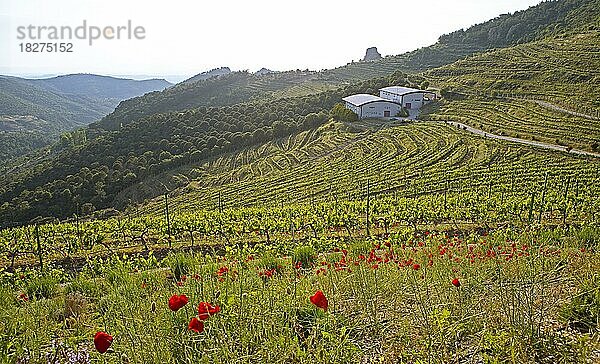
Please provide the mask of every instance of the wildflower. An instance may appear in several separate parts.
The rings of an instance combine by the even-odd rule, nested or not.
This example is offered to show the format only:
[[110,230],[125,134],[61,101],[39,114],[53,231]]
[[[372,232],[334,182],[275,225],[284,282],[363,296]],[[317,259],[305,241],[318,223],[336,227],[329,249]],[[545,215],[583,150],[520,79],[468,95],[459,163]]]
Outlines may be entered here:
[[328,305],[328,301],[327,299],[321,290],[317,290],[315,294],[312,296],[310,296],[310,301],[316,306],[323,309],[325,312],[327,309]]
[[204,325],[203,321],[199,320],[195,317],[193,317],[190,321],[188,326],[188,330],[193,331],[197,333],[200,333],[204,331]]
[[229,268],[227,266],[223,266],[216,272],[219,277],[221,277],[227,273],[229,272]]
[[113,341],[113,337],[104,332],[100,331],[95,334],[94,339],[94,344],[97,351],[101,353],[105,353],[111,345]]
[[262,277],[266,279],[272,278],[272,277],[276,270],[274,268],[272,269],[267,269],[258,272],[259,277]]
[[27,302],[29,300],[28,296],[24,293],[22,293],[19,295],[19,299],[23,301],[23,302]]
[[220,311],[220,307],[216,305],[214,306],[209,303],[205,302],[200,302],[198,308],[198,315],[199,319],[203,321],[216,314]]
[[420,268],[420,264],[416,263],[414,263],[412,267],[414,270],[419,270]]
[[170,309],[175,312],[186,305],[188,303],[188,299],[187,296],[183,295],[173,295],[169,300],[168,304]]
[[454,278],[452,281],[452,285],[456,287],[460,287],[460,285],[461,285],[459,280],[458,278]]

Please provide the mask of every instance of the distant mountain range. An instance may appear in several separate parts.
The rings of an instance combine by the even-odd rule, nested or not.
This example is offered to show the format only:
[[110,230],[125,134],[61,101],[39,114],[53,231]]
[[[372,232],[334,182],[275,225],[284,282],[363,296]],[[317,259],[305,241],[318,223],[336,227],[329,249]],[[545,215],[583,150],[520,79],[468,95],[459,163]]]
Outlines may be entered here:
[[44,146],[56,139],[62,133],[90,123],[101,118],[110,112],[123,100],[142,95],[148,92],[162,90],[173,85],[165,80],[155,79],[141,81],[88,74],[74,74],[42,79],[30,79],[8,76],[0,76],[0,162],[22,155],[34,149]]

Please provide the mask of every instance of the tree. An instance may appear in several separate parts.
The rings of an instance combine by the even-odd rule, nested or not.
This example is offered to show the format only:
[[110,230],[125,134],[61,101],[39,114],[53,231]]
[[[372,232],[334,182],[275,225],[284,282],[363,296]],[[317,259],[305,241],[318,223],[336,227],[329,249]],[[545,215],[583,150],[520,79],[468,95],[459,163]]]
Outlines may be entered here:
[[330,113],[331,117],[335,120],[341,121],[350,122],[358,120],[358,115],[352,111],[346,108],[343,104],[339,103],[332,108],[332,109]]

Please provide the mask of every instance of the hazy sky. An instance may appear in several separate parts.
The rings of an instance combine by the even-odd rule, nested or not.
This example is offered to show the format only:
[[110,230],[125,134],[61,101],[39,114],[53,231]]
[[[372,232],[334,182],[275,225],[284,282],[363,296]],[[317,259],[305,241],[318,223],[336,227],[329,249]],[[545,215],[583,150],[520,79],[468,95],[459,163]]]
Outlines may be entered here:
[[[398,54],[435,43],[439,35],[485,21],[501,14],[528,8],[541,0],[391,0],[369,1],[313,0],[296,1],[246,0],[166,0],[0,0],[0,74],[28,75],[39,74],[90,73],[120,75],[189,75],[220,66],[228,66],[235,70],[246,69],[253,71],[263,67],[275,70],[332,68],[363,57],[366,47],[376,46],[383,55]],[[81,26],[85,19],[89,25],[101,27],[126,25],[129,19],[134,26],[144,26],[146,37],[142,40],[98,40],[91,46],[84,40],[73,39],[73,53],[33,53],[21,52],[20,43],[33,40],[17,40],[18,26]]]

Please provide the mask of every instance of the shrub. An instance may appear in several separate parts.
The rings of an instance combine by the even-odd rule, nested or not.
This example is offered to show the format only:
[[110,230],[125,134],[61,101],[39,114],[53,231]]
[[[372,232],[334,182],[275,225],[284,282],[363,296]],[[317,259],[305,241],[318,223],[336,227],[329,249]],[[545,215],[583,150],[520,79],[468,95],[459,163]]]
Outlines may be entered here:
[[27,285],[26,290],[28,297],[38,299],[48,299],[53,297],[57,293],[59,285],[57,279],[51,276],[46,275],[44,276],[34,277],[29,281]]
[[372,243],[367,240],[363,240],[365,241],[358,241],[353,243],[349,246],[349,250],[352,254],[356,255],[367,254],[371,251],[372,247]]
[[264,254],[263,255],[258,263],[258,266],[262,269],[269,270],[273,270],[278,273],[281,273],[281,270],[283,265],[280,259],[276,258],[272,253],[268,252]]
[[584,281],[581,285],[578,294],[573,297],[571,301],[563,306],[560,313],[561,318],[567,322],[572,327],[578,330],[590,332],[599,327],[600,321],[600,276],[597,275],[592,278]]
[[175,253],[177,254],[172,254],[165,258],[166,264],[171,270],[176,279],[176,280],[180,280],[182,276],[190,274],[194,265],[194,261],[193,257],[187,254],[179,253]]
[[340,121],[350,122],[359,120],[358,119],[358,115],[356,114],[352,111],[346,108],[343,104],[339,103],[332,108],[332,109],[330,113],[331,117],[335,120]]
[[314,263],[316,256],[316,252],[312,246],[299,246],[294,249],[293,254],[293,260],[294,264],[301,263],[302,267],[308,267]]
[[408,110],[404,107],[402,107],[400,111],[395,115],[398,117],[408,117],[409,115],[409,114]]
[[67,285],[65,289],[67,294],[75,294],[77,293],[83,296],[88,297],[94,297],[100,292],[100,288],[98,286],[94,281],[90,280],[78,275],[69,285]]

